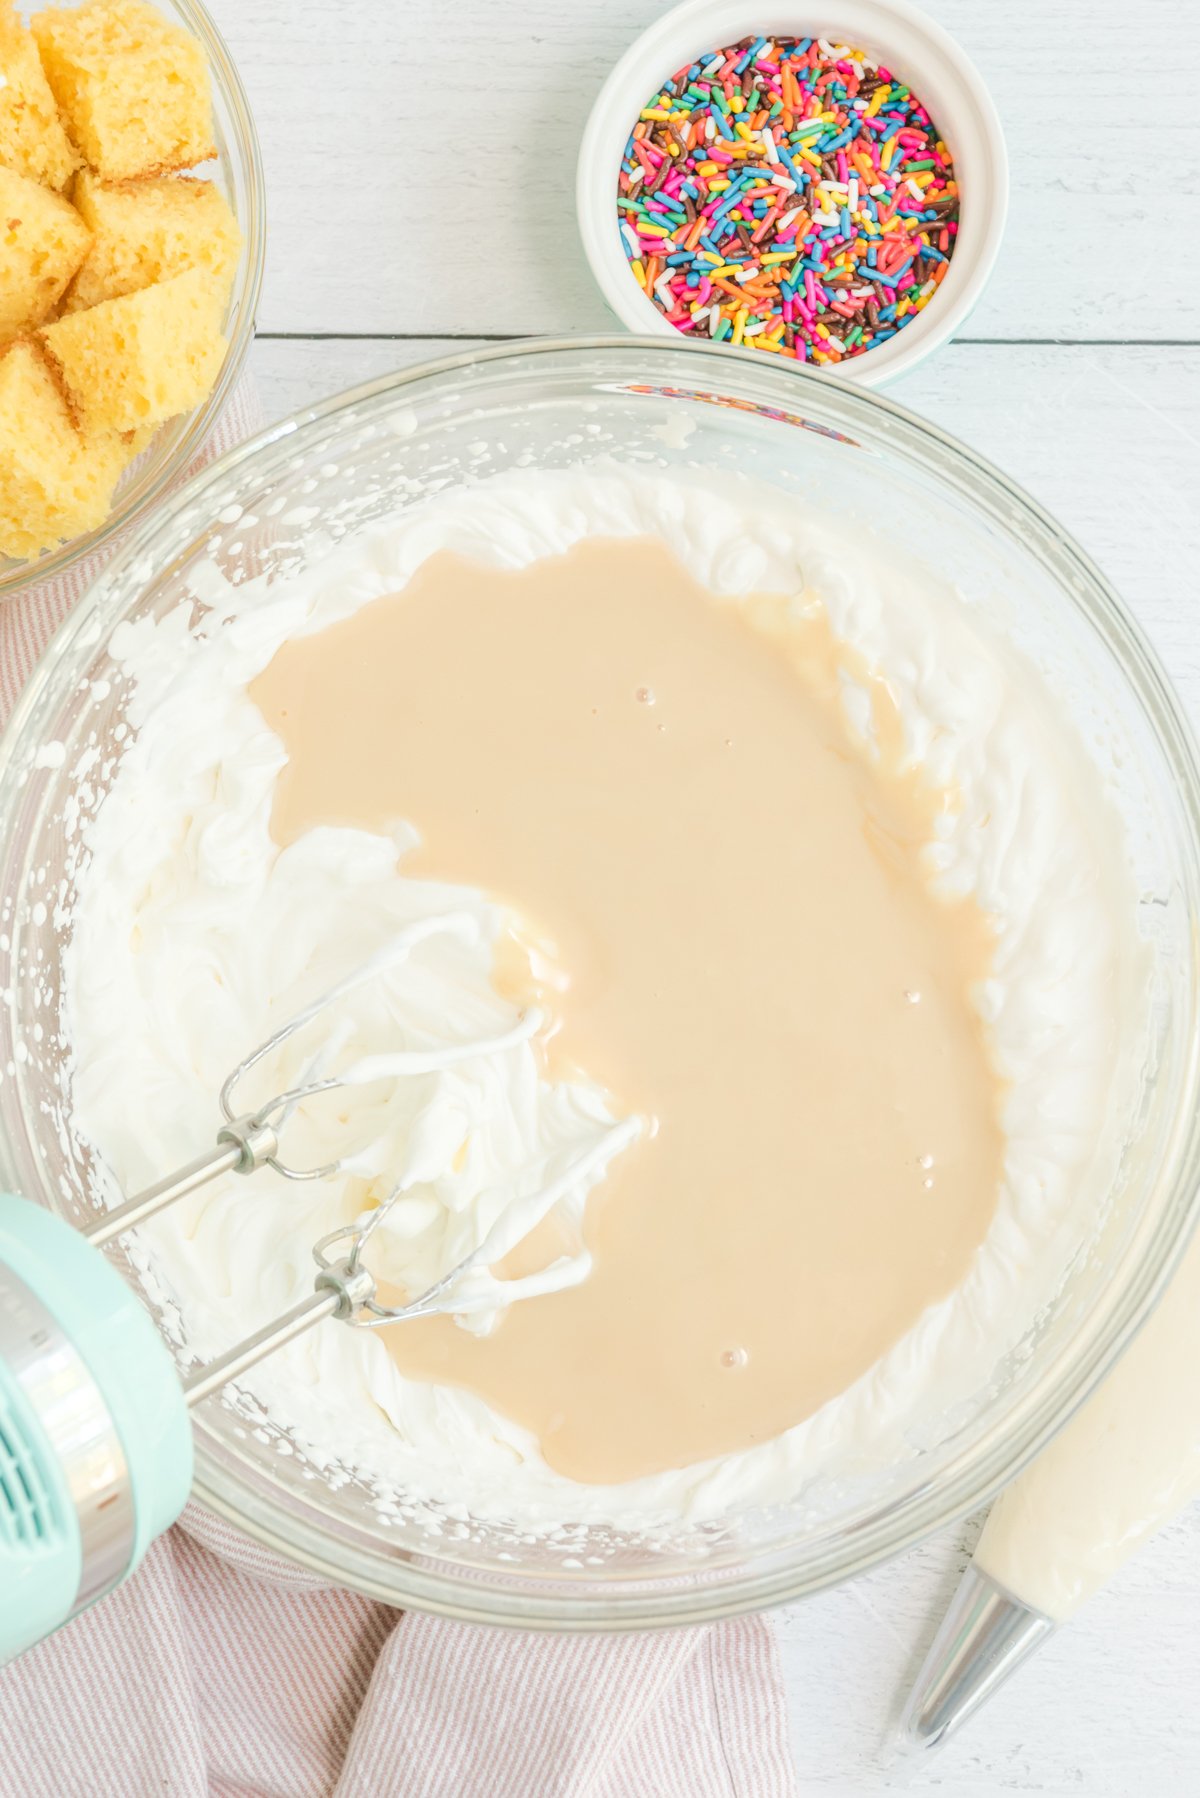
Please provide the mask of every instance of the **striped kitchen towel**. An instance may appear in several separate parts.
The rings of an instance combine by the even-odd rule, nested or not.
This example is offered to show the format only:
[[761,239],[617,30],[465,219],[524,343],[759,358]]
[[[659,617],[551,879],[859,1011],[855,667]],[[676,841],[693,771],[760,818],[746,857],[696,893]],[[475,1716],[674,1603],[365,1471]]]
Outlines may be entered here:
[[397,1611],[344,1590],[318,1585],[192,1506],[181,1524],[153,1546],[136,1577],[0,1675],[0,1792],[11,1798],[355,1798],[791,1798],[795,1791],[773,1631],[762,1617],[637,1636],[543,1636],[476,1627]]

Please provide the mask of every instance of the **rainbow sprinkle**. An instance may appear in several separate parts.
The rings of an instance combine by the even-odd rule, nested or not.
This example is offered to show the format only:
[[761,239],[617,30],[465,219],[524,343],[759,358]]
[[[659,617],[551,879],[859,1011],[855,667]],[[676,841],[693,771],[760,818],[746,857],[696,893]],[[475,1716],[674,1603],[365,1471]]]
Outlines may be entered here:
[[949,266],[958,230],[958,191],[951,156],[924,106],[906,85],[858,49],[819,40],[756,37],[702,56],[667,80],[644,108],[627,144],[619,176],[617,205],[620,233],[631,268],[648,297],[678,330],[818,364],[836,364],[891,339],[931,301]]

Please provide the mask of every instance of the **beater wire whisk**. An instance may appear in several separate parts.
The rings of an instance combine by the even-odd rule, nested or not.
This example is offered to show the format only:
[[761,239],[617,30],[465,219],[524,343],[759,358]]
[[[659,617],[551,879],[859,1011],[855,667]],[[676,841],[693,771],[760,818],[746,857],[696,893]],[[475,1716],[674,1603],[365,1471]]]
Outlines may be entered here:
[[[83,1234],[99,1247],[142,1223],[190,1193],[229,1173],[249,1175],[266,1165],[289,1181],[312,1181],[337,1175],[345,1165],[337,1160],[312,1168],[297,1168],[281,1157],[279,1132],[303,1102],[335,1090],[435,1072],[481,1056],[505,1052],[530,1039],[543,1026],[543,1012],[529,1006],[506,1031],[439,1047],[363,1055],[334,1075],[320,1071],[345,1044],[344,1031],[337,1030],[308,1063],[299,1081],[250,1111],[240,1111],[234,1099],[249,1073],[349,994],[406,960],[418,943],[443,933],[477,941],[480,926],[468,913],[456,913],[420,920],[400,931],[384,949],[292,1017],[239,1063],[222,1084],[219,1097],[225,1121],[211,1150],[95,1221]],[[393,1307],[379,1303],[375,1278],[363,1262],[363,1249],[407,1188],[402,1180],[364,1217],[321,1238],[312,1248],[317,1270],[312,1294],[219,1358],[182,1379],[188,1405],[199,1403],[265,1356],[326,1317],[368,1328],[455,1310],[454,1293],[465,1274],[499,1256],[494,1232],[414,1299]],[[526,1236],[572,1186],[638,1133],[637,1120],[626,1120],[610,1129],[547,1184],[527,1208]]]

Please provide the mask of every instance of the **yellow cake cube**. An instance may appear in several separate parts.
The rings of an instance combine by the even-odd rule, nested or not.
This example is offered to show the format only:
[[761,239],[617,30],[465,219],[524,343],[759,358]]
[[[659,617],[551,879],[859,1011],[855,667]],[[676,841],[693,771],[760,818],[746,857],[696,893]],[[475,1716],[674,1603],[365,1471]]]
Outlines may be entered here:
[[91,240],[90,232],[74,208],[58,193],[8,168],[0,166],[0,337],[46,320],[83,261]]
[[0,0],[0,153],[0,164],[59,191],[64,187],[80,161],[69,142],[43,70],[36,43],[9,0]]
[[209,394],[228,348],[218,326],[219,309],[208,271],[193,269],[154,285],[63,317],[42,329],[38,337],[48,350],[79,420],[92,431],[132,431],[191,409]]
[[129,445],[107,434],[91,438],[79,430],[51,369],[31,340],[13,340],[0,355],[0,554],[24,559],[100,525],[107,515],[118,478],[130,455]]
[[73,203],[92,234],[92,246],[67,296],[64,311],[84,309],[162,281],[193,267],[208,271],[222,312],[228,298],[241,249],[241,236],[227,201],[213,183],[182,176],[168,176],[127,183],[105,184],[86,168],[78,174],[72,193]]
[[46,75],[71,140],[86,162],[106,180],[116,181],[189,168],[215,155],[208,70],[201,44],[143,0],[89,0],[75,8],[50,7],[33,15],[31,23]]
[[158,426],[141,426],[136,430],[119,434],[119,440],[124,446],[125,463],[130,463],[146,450],[157,434]]

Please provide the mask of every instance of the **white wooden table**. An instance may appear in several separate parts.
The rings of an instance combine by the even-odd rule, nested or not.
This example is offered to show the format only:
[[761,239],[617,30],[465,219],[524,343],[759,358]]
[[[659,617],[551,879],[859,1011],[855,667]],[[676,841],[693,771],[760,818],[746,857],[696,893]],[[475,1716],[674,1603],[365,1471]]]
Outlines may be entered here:
[[[999,268],[964,337],[892,390],[1013,473],[1062,519],[1106,568],[1147,627],[1200,720],[1200,107],[1200,12],[1178,0],[925,0],[974,57],[992,87],[1009,137],[1014,201]],[[209,0],[244,75],[264,145],[270,218],[266,290],[251,364],[270,418],[399,365],[486,338],[613,328],[578,247],[571,202],[575,145],[599,81],[630,39],[663,9],[658,0],[363,0]],[[906,1786],[972,1798],[1024,1792],[1078,1798],[1192,1798],[1200,1792],[1200,1518],[1194,1513],[1165,1532],[939,1759],[903,1775],[880,1748],[889,1708],[917,1665],[976,1533],[965,1525],[856,1583],[779,1614],[779,1631],[802,1791],[853,1798]]]

